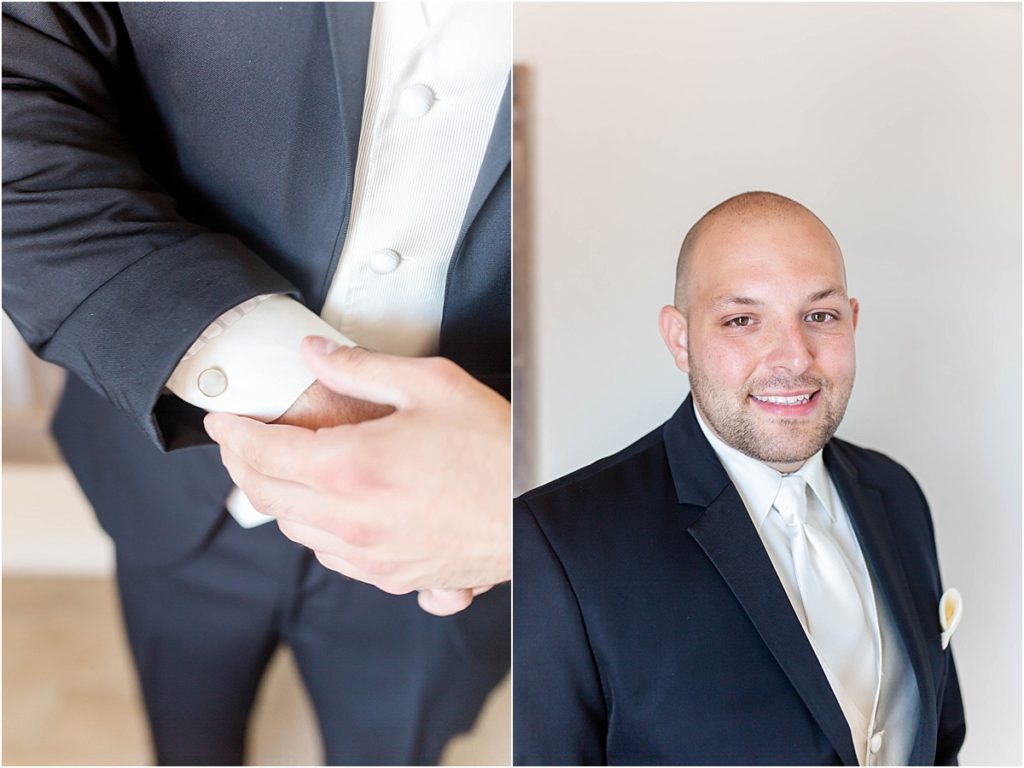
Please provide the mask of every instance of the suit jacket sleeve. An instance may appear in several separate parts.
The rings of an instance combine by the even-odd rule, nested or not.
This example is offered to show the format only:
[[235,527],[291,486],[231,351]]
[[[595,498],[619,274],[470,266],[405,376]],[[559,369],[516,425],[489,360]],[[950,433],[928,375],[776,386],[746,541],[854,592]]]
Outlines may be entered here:
[[3,164],[4,308],[35,353],[74,372],[96,391],[130,415],[157,444],[166,449],[164,433],[177,432],[175,421],[194,421],[202,412],[170,396],[156,404],[174,367],[205,327],[222,312],[259,293],[299,293],[236,238],[204,229],[180,217],[175,199],[149,175],[135,147],[147,128],[137,124],[142,91],[135,86],[131,50],[116,4],[90,5],[4,4],[3,22]]
[[576,596],[560,561],[526,502],[517,499],[514,510],[514,670],[514,763],[518,765],[582,765],[605,764],[606,706],[598,673]]

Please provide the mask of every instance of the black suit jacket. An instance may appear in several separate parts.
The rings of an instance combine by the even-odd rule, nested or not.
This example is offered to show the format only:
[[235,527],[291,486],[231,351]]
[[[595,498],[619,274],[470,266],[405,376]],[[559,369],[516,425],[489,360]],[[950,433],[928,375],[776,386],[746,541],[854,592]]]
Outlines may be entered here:
[[[5,4],[3,22],[4,308],[35,352],[72,373],[53,427],[68,461],[106,528],[122,546],[119,556],[154,562],[175,560],[199,544],[218,520],[231,483],[201,427],[202,412],[162,390],[174,367],[203,329],[223,311],[259,293],[283,292],[320,311],[346,234],[361,120],[372,9],[371,4],[102,4],[73,5]],[[448,271],[439,351],[508,397],[510,341],[510,112],[507,88]]]
[[[689,397],[671,420],[625,450],[520,497],[515,510],[514,674],[515,760],[516,764],[858,764],[847,723],[737,492],[700,429]],[[906,470],[882,455],[833,438],[825,448],[824,460],[850,515],[874,582],[890,609],[909,656],[922,704],[922,718],[911,756],[912,764],[954,764],[966,730],[952,651],[941,649],[937,607],[942,592],[929,510],[920,489]]]

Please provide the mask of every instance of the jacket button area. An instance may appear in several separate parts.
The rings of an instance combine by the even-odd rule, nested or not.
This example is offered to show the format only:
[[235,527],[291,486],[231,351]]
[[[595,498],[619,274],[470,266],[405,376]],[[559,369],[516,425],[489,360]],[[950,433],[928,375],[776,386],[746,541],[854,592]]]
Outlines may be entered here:
[[197,382],[200,392],[207,397],[215,397],[223,393],[227,388],[227,378],[223,371],[215,367],[207,369],[200,373]]
[[392,272],[397,269],[401,261],[401,257],[396,251],[389,249],[381,249],[370,254],[369,259],[370,268],[377,274],[386,274]]
[[423,84],[415,84],[404,88],[399,97],[399,101],[401,108],[406,115],[413,118],[423,117],[430,111],[436,99],[435,95],[431,88]]

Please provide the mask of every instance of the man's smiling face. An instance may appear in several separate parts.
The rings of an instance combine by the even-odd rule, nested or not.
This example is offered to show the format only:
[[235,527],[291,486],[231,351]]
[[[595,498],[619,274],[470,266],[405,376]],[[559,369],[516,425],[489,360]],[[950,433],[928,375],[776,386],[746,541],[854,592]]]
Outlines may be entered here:
[[827,228],[805,208],[733,215],[726,211],[706,221],[688,258],[682,302],[685,316],[671,306],[662,311],[662,331],[679,367],[689,373],[692,395],[705,421],[725,443],[782,471],[794,471],[830,439],[843,417],[853,385],[855,369],[854,331],[857,319],[857,302],[848,298],[841,252]]

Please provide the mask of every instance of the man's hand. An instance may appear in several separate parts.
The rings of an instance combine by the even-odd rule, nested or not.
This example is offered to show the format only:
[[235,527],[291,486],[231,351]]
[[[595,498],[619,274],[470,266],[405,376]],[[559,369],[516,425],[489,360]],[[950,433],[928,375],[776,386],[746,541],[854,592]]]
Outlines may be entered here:
[[[333,391],[318,381],[314,381],[282,416],[270,423],[291,425],[311,429],[357,423],[394,413],[394,407],[349,397]],[[423,609],[437,615],[449,615],[465,609],[482,590],[421,590],[418,600]]]
[[333,349],[331,342],[314,337],[303,340],[302,355],[321,383],[333,392],[394,408],[390,414],[361,423],[314,429],[282,424],[266,424],[229,414],[208,414],[207,431],[220,445],[224,465],[258,510],[274,516],[285,536],[312,549],[324,566],[397,595],[419,589],[421,607],[433,613],[452,613],[467,606],[475,594],[510,578],[510,406],[504,399],[447,360],[391,357],[356,348]]

